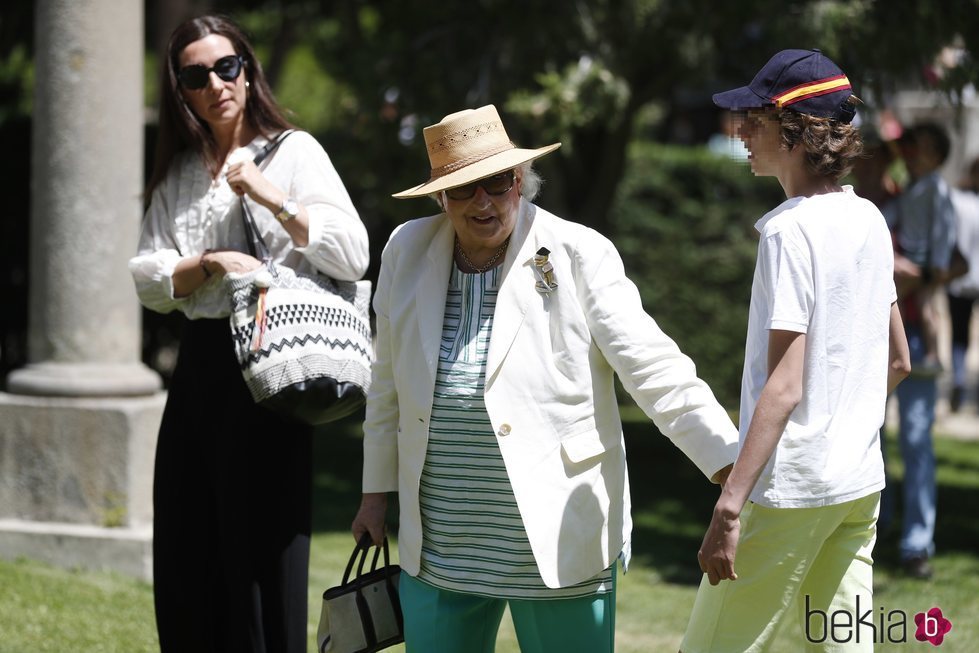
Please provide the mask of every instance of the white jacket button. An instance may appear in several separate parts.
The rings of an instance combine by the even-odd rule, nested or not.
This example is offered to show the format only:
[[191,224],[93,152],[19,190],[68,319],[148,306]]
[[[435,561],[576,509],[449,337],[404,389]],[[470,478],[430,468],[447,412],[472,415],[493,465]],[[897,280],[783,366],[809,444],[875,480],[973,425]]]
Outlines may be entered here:
[[511,430],[511,426],[507,423],[503,423],[500,427],[498,431],[498,435],[502,437],[502,436],[506,436],[510,434]]

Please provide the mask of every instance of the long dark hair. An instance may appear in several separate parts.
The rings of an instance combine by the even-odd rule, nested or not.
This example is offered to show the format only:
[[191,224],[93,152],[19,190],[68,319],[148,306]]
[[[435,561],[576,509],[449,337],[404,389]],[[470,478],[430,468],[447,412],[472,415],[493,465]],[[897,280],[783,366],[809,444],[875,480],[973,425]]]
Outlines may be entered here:
[[193,150],[211,162],[217,158],[215,139],[207,123],[196,116],[182,96],[177,77],[180,53],[190,44],[212,34],[223,36],[231,42],[235,51],[243,58],[245,79],[250,83],[245,110],[245,119],[250,127],[259,133],[268,136],[275,132],[292,127],[275,100],[253,48],[242,30],[229,18],[218,15],[206,15],[186,21],[176,28],[169,38],[162,67],[159,121],[153,173],[146,187],[144,199],[148,202],[154,189],[162,182],[176,156],[186,150]]

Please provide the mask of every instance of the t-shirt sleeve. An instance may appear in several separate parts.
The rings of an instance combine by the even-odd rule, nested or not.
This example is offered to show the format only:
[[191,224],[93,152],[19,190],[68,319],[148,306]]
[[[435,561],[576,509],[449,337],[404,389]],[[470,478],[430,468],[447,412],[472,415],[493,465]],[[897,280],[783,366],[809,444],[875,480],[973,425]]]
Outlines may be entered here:
[[814,289],[812,264],[808,249],[788,232],[779,231],[764,238],[761,245],[762,251],[762,267],[761,272],[765,277],[766,284],[770,291],[768,295],[770,319],[766,328],[804,333],[808,331],[813,307]]

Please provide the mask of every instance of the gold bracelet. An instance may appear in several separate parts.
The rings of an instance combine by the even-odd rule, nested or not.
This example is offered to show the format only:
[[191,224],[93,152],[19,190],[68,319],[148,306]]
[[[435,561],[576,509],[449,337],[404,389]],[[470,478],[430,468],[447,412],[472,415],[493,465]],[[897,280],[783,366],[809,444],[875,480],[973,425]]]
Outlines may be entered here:
[[204,257],[213,250],[209,249],[205,249],[201,254],[199,260],[199,265],[203,272],[205,276],[205,280],[209,279],[213,273],[206,267]]

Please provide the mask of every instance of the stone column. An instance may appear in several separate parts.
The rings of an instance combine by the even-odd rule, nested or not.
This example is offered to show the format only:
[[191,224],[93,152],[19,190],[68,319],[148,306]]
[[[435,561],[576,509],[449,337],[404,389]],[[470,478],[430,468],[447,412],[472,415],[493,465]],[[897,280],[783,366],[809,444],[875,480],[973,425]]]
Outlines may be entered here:
[[138,233],[143,175],[143,43],[142,3],[105,0],[41,0],[36,7],[36,81],[32,143],[32,180],[29,338],[28,345],[29,366],[10,375],[7,388],[14,393],[48,396],[146,395],[159,389],[159,377],[139,363],[140,328],[138,308],[125,262],[133,253]]
[[107,0],[39,0],[35,9],[35,87],[32,150],[30,285],[28,365],[7,377],[8,394],[0,394],[0,555],[28,555],[73,565],[114,567],[146,577],[150,571],[152,461],[163,398],[159,377],[140,362],[141,331],[138,305],[126,264],[135,248],[142,211],[143,155],[143,2]]

